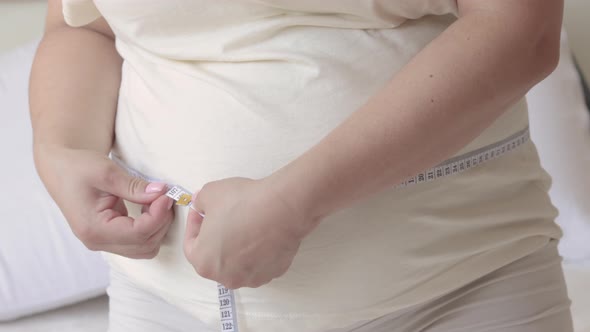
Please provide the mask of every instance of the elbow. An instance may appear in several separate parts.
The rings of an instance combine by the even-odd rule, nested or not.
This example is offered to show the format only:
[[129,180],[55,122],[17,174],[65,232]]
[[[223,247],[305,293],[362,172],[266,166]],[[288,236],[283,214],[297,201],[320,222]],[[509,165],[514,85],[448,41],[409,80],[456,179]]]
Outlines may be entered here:
[[480,4],[484,3],[494,8],[494,10],[480,10],[491,18],[493,23],[496,27],[501,26],[498,30],[502,34],[499,38],[509,52],[505,55],[513,58],[516,72],[524,82],[532,86],[544,79],[557,68],[560,58],[560,53],[563,10],[563,0],[555,0],[540,2],[536,0],[522,0],[520,1],[479,1]]
[[[512,57],[511,75],[515,80],[519,81],[521,86],[528,90],[551,74],[557,68],[560,58],[560,36],[554,34],[546,34],[534,33],[536,34],[522,35],[517,39],[512,40],[509,47],[510,50],[506,57]],[[527,36],[527,38],[522,37]]]
[[514,61],[513,74],[517,74],[519,78],[533,85],[537,83],[554,71],[558,64],[560,55],[560,42],[563,14],[564,0],[539,1],[535,0],[502,1],[464,0],[457,0],[460,16],[465,17],[473,15],[476,21],[475,25],[488,22],[499,32],[498,43],[503,44],[507,51],[503,56],[505,60]]
[[531,76],[536,83],[544,79],[555,70],[558,65],[560,58],[560,38],[559,34],[551,33],[553,34],[545,33],[538,40],[535,44],[531,53],[533,60],[529,62],[531,65]]
[[516,43],[522,45],[525,57],[524,61],[524,65],[528,67],[529,76],[533,81],[533,85],[541,81],[554,71],[558,65],[560,59],[562,20],[562,6],[559,1],[555,1],[553,4],[534,14],[529,13],[529,17],[521,13],[514,21],[514,28]]

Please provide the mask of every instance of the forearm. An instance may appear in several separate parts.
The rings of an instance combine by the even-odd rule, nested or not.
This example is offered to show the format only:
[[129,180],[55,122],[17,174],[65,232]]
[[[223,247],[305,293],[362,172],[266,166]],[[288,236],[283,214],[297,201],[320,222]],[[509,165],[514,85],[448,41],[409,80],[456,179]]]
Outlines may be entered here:
[[115,49],[113,40],[97,32],[84,29],[76,29],[65,26],[53,30],[45,35],[38,49],[32,69],[30,88],[30,105],[36,157],[38,157],[39,147],[56,145],[76,149],[91,149],[107,154],[111,147],[114,135],[114,124],[120,80],[121,59]]
[[[551,71],[558,56],[538,57],[539,47],[556,44],[555,33],[533,33],[537,38],[526,39],[514,34],[506,23],[487,13],[476,13],[461,18],[412,59],[381,91],[309,151],[271,176],[274,188],[296,208],[308,210],[314,219],[319,219],[354,202],[398,183],[408,177],[437,164],[455,153],[476,137],[532,86]],[[554,29],[558,20],[546,29]]]

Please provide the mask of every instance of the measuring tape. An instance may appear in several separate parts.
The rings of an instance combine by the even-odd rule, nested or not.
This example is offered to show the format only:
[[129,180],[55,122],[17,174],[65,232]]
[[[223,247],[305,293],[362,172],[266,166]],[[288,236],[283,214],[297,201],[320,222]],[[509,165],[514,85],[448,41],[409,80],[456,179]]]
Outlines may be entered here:
[[[237,323],[237,319],[235,315],[235,300],[233,291],[218,283],[218,295],[221,319],[221,331],[226,332],[239,332]],[[169,185],[168,183],[165,195],[175,201],[176,205],[190,207],[192,206],[192,193],[179,185]],[[148,182],[162,182],[157,179],[149,177],[125,165],[123,161],[111,153],[110,158],[127,171],[131,175],[142,179]],[[204,214],[193,209],[202,216],[204,217]]]
[[526,128],[502,140],[497,142],[447,160],[436,166],[407,179],[393,187],[400,188],[435,180],[438,178],[456,174],[472,168],[480,164],[497,158],[527,142],[530,138],[528,125]]
[[[526,128],[502,140],[495,143],[456,157],[449,159],[434,167],[407,179],[394,187],[399,188],[406,187],[421,183],[433,181],[439,178],[459,173],[472,168],[478,165],[499,157],[515,149],[526,142],[530,139],[529,128]],[[221,328],[221,332],[239,332],[237,321],[234,292],[218,283],[218,296],[220,308]],[[166,195],[175,201],[177,205],[182,206],[191,207],[192,203],[192,193],[178,185],[168,185]],[[151,178],[127,166],[118,158],[111,154],[111,159],[125,169],[133,176],[143,179],[149,182],[161,182],[156,179]],[[197,212],[204,217],[203,213]]]

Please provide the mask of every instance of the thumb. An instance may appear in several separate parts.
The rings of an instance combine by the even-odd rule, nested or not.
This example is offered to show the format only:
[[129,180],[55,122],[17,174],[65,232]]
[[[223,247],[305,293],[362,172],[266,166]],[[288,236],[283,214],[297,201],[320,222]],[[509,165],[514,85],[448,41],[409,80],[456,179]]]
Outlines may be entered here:
[[198,236],[200,232],[202,223],[204,218],[203,215],[198,212],[192,203],[189,208],[188,216],[186,222],[186,227],[184,239],[183,244],[183,249],[185,256],[190,261],[193,254],[193,248],[195,247]]
[[113,163],[105,169],[97,180],[96,187],[99,189],[131,202],[139,204],[149,204],[167,191],[167,184],[160,182],[150,182],[143,178],[129,173],[119,165]]
[[201,227],[204,217],[196,211],[192,206],[190,206],[188,214],[185,235],[185,242],[190,242],[197,238],[200,232]]
[[189,210],[187,218],[187,222],[185,234],[185,242],[191,241],[197,237],[200,232],[201,225],[204,218],[204,214],[197,209],[195,204],[198,191],[193,195],[193,200],[189,206]]

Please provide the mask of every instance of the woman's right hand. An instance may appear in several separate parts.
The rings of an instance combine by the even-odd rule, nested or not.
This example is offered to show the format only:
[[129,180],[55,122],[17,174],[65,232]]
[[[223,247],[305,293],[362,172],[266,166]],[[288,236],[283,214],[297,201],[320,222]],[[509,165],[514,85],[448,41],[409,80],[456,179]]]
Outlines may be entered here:
[[[88,249],[95,251],[105,251],[136,259],[148,259],[156,256],[163,238],[167,232],[173,219],[173,200],[164,195],[166,188],[164,183],[150,183],[130,175],[122,168],[103,154],[95,151],[52,146],[35,146],[35,161],[37,169],[46,187],[66,218],[75,235],[83,242]],[[123,199],[143,205],[141,215],[135,218],[129,217]]]

